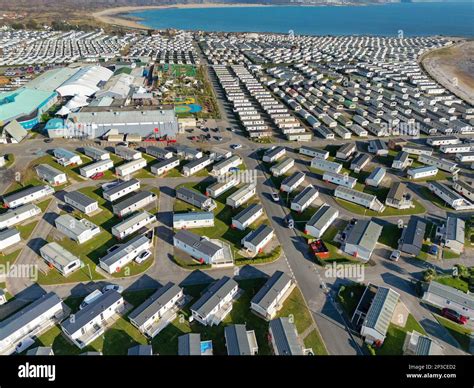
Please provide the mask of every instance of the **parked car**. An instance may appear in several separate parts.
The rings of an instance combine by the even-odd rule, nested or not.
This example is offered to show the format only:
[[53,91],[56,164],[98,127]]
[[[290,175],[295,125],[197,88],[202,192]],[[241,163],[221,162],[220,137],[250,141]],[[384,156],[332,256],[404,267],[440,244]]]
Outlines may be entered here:
[[139,254],[137,258],[135,258],[135,262],[139,264],[140,264],[147,260],[152,255],[150,251],[146,250]]
[[44,143],[49,143],[53,142],[54,139],[50,138],[48,138],[44,140]]
[[242,145],[240,144],[232,144],[230,147],[235,150],[238,149],[242,148]]
[[428,251],[429,254],[433,255],[437,255],[438,253],[438,246],[436,245],[431,245]]
[[113,290],[121,294],[123,291],[124,290],[122,286],[114,284],[110,284],[103,287],[102,292],[104,293],[108,291]]
[[222,141],[223,138],[220,136],[214,136],[214,139],[217,141]]
[[18,343],[15,349],[16,354],[17,353],[21,353],[26,350],[30,347],[35,343],[35,340],[29,336]]
[[127,146],[129,146],[129,142],[125,141],[123,142],[121,142],[116,145],[121,146],[129,147]]
[[274,192],[272,192],[271,195],[272,199],[274,202],[278,202],[280,201],[280,197],[278,193]]
[[99,172],[91,176],[91,179],[96,180],[101,179],[104,175],[104,173],[103,172]]
[[102,295],[102,292],[99,290],[95,290],[84,298],[83,302],[80,304],[79,309],[81,310],[94,301]]
[[391,254],[389,258],[390,260],[394,261],[398,261],[401,255],[401,252],[398,250],[394,250]]
[[456,311],[448,308],[443,308],[442,311],[442,316],[450,320],[462,325],[466,324],[469,319],[468,317],[462,315]]

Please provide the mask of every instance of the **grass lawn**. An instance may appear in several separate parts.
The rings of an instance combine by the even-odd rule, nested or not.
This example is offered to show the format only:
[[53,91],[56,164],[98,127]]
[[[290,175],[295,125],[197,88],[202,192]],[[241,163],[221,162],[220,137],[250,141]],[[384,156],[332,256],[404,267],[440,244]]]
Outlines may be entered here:
[[383,226],[383,230],[378,241],[380,241],[378,242],[394,249],[398,249],[398,241],[400,238],[402,233],[402,229],[398,227],[398,225],[391,224],[387,224]]
[[469,282],[459,277],[445,276],[440,276],[435,279],[436,283],[437,282],[457,289],[466,293],[469,291]]
[[426,334],[425,330],[421,326],[411,314],[409,314],[405,327],[401,327],[391,323],[388,329],[387,335],[385,340],[383,344],[380,348],[375,348],[375,355],[403,355],[403,346],[407,333],[415,330],[422,334]]
[[350,284],[341,286],[338,292],[338,301],[349,318],[351,319],[356,308],[366,288],[364,284],[353,282]]
[[[5,290],[6,286],[6,283],[2,282],[0,282],[0,288],[1,290]],[[11,300],[13,297],[10,293],[9,294],[7,290],[6,295],[6,297],[7,301]]]
[[458,254],[454,252],[447,248],[443,248],[442,253],[442,258],[445,259],[455,259],[460,257],[460,254]]
[[18,257],[21,251],[21,249],[19,249],[6,255],[0,254],[0,264],[1,266],[5,266],[14,264]]
[[448,331],[456,340],[464,351],[469,352],[470,344],[470,336],[472,332],[469,328],[465,327],[445,318],[435,314],[435,317],[440,324],[445,327]]

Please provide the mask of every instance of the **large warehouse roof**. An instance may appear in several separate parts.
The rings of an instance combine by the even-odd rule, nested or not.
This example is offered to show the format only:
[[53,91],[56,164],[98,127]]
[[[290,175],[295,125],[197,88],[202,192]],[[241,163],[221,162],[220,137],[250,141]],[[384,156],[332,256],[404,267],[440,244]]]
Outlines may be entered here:
[[97,92],[100,88],[97,86],[99,83],[108,81],[114,73],[105,67],[97,66],[88,66],[80,69],[66,81],[62,85],[57,88],[57,92],[62,96],[73,96],[77,95],[84,96],[90,96]]

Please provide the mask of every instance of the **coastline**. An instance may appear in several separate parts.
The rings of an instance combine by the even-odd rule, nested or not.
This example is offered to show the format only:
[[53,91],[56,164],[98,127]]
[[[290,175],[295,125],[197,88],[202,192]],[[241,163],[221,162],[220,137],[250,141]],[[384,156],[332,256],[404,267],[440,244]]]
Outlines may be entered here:
[[103,10],[93,13],[92,16],[98,21],[102,23],[135,29],[148,30],[154,29],[139,23],[141,19],[138,17],[134,17],[127,14],[134,12],[158,9],[183,9],[187,8],[191,9],[222,8],[255,7],[255,8],[262,7],[274,7],[275,5],[256,4],[234,3],[236,4],[220,3],[205,3],[201,4],[179,4],[155,6],[132,6],[116,7]]

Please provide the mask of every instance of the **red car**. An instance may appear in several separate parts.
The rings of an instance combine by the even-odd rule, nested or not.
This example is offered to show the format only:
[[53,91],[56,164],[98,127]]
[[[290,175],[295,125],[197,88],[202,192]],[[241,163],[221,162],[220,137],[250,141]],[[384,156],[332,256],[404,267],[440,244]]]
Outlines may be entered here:
[[446,318],[459,324],[466,324],[468,320],[468,317],[462,315],[456,311],[448,308],[443,308],[442,311],[442,316]]
[[90,177],[92,178],[90,179],[97,180],[103,177],[104,175],[104,173],[102,172],[98,172],[100,173],[97,173]]

